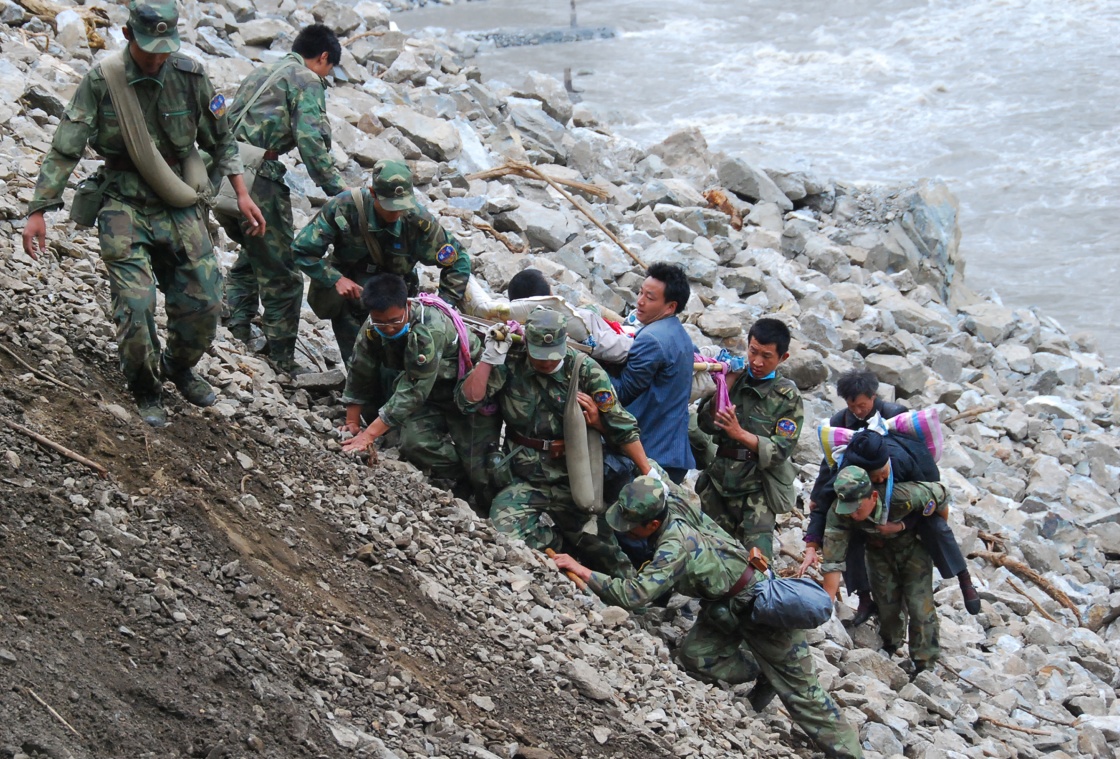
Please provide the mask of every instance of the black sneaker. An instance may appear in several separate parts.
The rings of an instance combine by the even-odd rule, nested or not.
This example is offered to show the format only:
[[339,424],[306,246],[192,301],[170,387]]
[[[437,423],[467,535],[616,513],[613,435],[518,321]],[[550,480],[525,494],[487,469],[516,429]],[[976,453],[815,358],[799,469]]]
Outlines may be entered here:
[[981,609],[981,601],[978,592],[972,583],[961,584],[961,589],[965,607],[969,614],[976,615],[980,613]]
[[161,363],[163,377],[173,382],[180,393],[187,401],[196,406],[205,407],[213,405],[216,401],[216,394],[211,385],[199,376],[193,369],[176,367],[169,363],[165,356]]
[[162,403],[161,395],[157,392],[148,394],[139,394],[135,396],[139,414],[142,420],[150,426],[157,428],[165,427],[167,423],[167,415]]

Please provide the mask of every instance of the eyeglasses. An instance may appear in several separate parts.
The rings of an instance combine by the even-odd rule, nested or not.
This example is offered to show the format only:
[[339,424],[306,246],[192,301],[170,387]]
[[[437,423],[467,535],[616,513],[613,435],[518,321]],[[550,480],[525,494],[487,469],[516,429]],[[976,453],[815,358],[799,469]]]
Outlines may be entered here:
[[408,319],[408,314],[406,311],[399,319],[389,322],[376,322],[372,321],[370,322],[373,327],[380,328],[393,328],[402,326]]

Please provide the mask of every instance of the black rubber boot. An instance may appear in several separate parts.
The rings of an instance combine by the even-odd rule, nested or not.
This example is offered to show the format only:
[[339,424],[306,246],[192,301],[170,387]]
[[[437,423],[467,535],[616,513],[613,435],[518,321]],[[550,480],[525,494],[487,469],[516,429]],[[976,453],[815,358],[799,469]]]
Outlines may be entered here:
[[748,700],[755,712],[761,713],[769,704],[777,694],[776,690],[770,682],[765,676],[760,674],[757,679],[753,687],[747,696]]
[[869,593],[859,595],[859,604],[856,613],[847,623],[848,627],[857,627],[867,622],[873,615],[877,615],[878,611],[878,606]]
[[179,367],[164,356],[161,360],[161,365],[163,377],[173,382],[183,397],[192,404],[201,407],[207,407],[213,405],[216,401],[216,394],[211,385],[199,376],[193,369]]
[[161,394],[158,390],[153,392],[141,393],[134,394],[141,419],[150,426],[158,429],[167,425],[167,413],[163,406]]

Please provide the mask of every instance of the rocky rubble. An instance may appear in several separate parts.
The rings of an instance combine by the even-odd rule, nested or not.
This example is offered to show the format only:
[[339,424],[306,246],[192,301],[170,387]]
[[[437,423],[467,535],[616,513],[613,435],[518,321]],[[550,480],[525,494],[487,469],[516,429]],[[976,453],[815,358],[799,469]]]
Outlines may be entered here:
[[[692,608],[630,616],[577,593],[536,554],[497,536],[467,508],[387,453],[373,470],[338,453],[337,353],[328,327],[306,310],[301,352],[325,374],[296,388],[280,386],[266,364],[223,333],[199,368],[221,390],[220,403],[205,412],[175,404],[169,429],[145,430],[121,389],[95,237],[56,214],[49,218],[53,258],[35,263],[18,246],[24,205],[63,105],[95,57],[84,39],[5,1],[0,8],[0,256],[1,416],[36,429],[109,467],[108,481],[1,426],[0,669],[12,685],[0,705],[0,756],[665,756],[792,755],[810,752],[779,707],[756,716],[738,691],[699,683],[675,667],[670,650],[690,623]],[[955,580],[938,580],[944,668],[909,681],[899,659],[881,654],[873,627],[848,631],[835,619],[812,634],[823,679],[860,731],[870,757],[1111,756],[1120,734],[1120,502],[1119,378],[1083,337],[1071,336],[1037,309],[1011,309],[969,291],[959,250],[956,200],[943,184],[926,181],[899,188],[859,187],[800,172],[773,171],[710,150],[699,131],[681,131],[648,148],[625,141],[553,79],[534,73],[513,83],[484,82],[472,57],[478,43],[453,35],[410,37],[388,27],[389,13],[377,3],[222,2],[183,4],[184,51],[204,61],[218,88],[229,96],[253,64],[281,57],[300,25],[322,20],[349,36],[340,79],[328,94],[337,160],[353,183],[380,157],[405,158],[414,169],[421,199],[470,248],[477,275],[497,292],[525,265],[543,269],[564,296],[624,311],[633,301],[643,270],[547,183],[518,177],[470,178],[511,160],[531,162],[554,178],[599,184],[607,199],[581,195],[579,202],[644,261],[673,261],[687,268],[694,291],[684,316],[696,342],[742,350],[750,323],[763,314],[787,319],[797,339],[786,371],[802,388],[810,425],[825,420],[837,402],[830,387],[839,372],[866,365],[888,384],[883,390],[913,407],[938,406],[945,424],[944,476],[955,493],[951,522],[966,552],[1001,551],[1069,599],[1077,615],[1036,584],[978,557],[970,563],[985,604],[976,618],[965,614]],[[297,226],[325,199],[288,155]],[[803,515],[795,511],[780,527],[787,565],[800,553]],[[718,185],[747,222],[738,230],[700,194]],[[795,456],[807,488],[820,457],[812,435],[804,434]],[[108,5],[110,46],[121,45],[122,7]],[[530,250],[519,256],[473,223],[477,219]],[[73,733],[28,696],[32,690],[71,722]]]

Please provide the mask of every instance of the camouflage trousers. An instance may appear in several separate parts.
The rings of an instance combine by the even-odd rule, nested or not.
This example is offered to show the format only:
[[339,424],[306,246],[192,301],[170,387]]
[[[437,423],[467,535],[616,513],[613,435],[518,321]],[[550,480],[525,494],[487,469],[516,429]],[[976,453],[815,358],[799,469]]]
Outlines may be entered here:
[[229,326],[246,325],[257,315],[259,306],[263,305],[262,327],[274,359],[285,359],[293,357],[298,331],[303,297],[304,277],[295,264],[292,243],[294,237],[290,191],[286,184],[258,175],[253,185],[251,194],[266,219],[266,233],[261,237],[251,237],[241,233],[240,220],[219,216],[219,220],[231,238],[241,246],[238,257],[228,274],[226,285],[226,302],[230,310]]
[[703,512],[748,549],[758,547],[769,561],[773,555],[773,536],[776,523],[775,515],[768,505],[763,491],[737,496],[722,495],[709,480],[698,488]]
[[164,293],[167,318],[167,361],[183,369],[195,366],[214,338],[220,314],[221,274],[201,208],[197,207],[143,210],[114,198],[106,198],[97,220],[101,255],[108,275],[121,369],[133,393],[154,393],[161,387],[161,347],[155,320],[157,288]]
[[756,625],[739,616],[738,630],[724,630],[712,622],[706,613],[710,604],[705,603],[696,622],[682,641],[678,654],[686,669],[706,680],[718,679],[733,684],[748,682],[757,676],[766,678],[794,720],[828,757],[862,758],[858,732],[842,717],[839,707],[819,682],[809,645],[804,632]]
[[873,595],[879,605],[880,634],[885,645],[900,645],[909,628],[909,656],[917,665],[932,666],[939,657],[939,623],[932,590],[932,559],[914,532],[905,531],[897,537],[889,540],[868,539],[867,556]]
[[616,577],[632,577],[634,572],[633,568],[603,516],[596,517],[580,511],[573,501],[570,489],[564,486],[544,484],[536,485],[525,482],[516,482],[501,490],[493,499],[489,517],[497,530],[513,538],[521,539],[530,547],[543,552],[547,547],[560,552],[570,552],[582,563],[594,570]]

